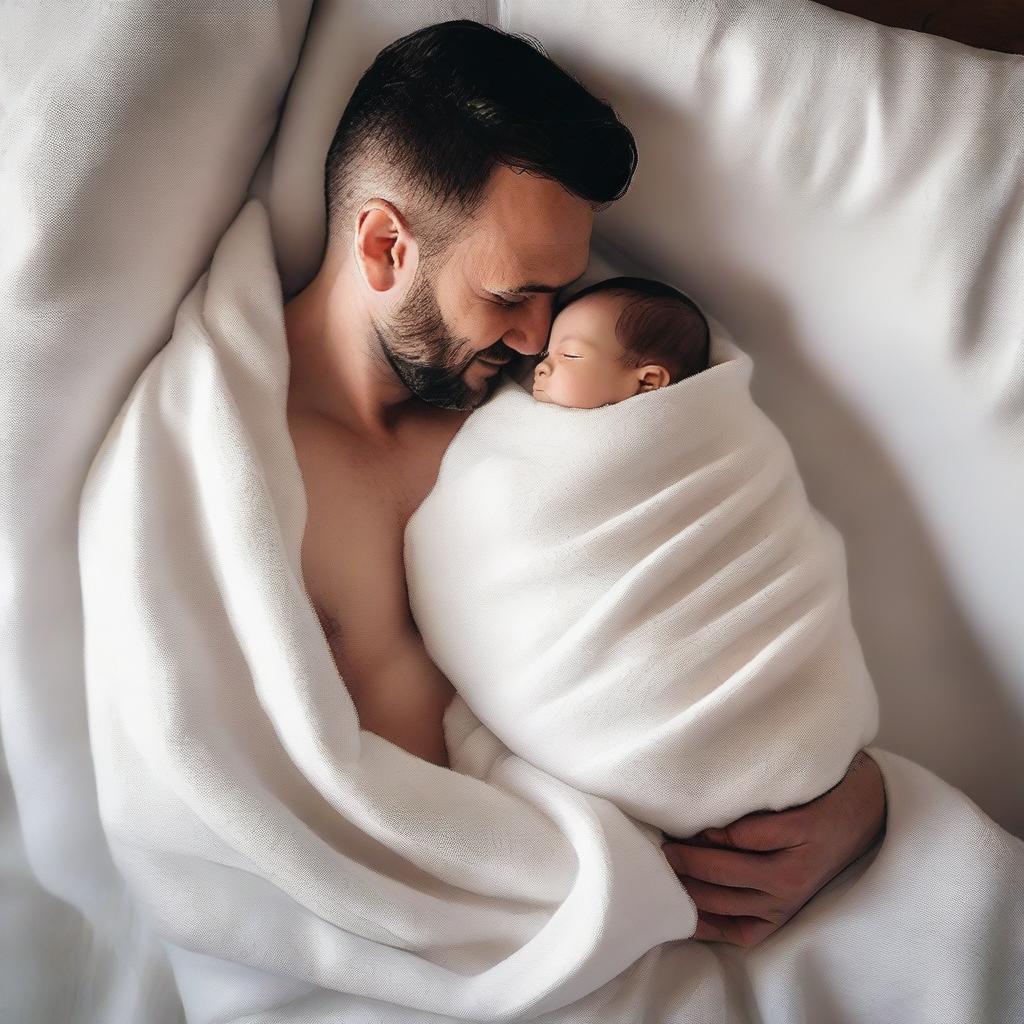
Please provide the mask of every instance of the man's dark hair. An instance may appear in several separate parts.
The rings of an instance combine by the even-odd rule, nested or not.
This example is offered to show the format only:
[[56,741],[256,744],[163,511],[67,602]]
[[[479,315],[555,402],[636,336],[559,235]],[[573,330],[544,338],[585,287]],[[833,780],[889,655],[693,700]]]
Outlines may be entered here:
[[574,78],[550,60],[537,41],[466,19],[433,24],[399,39],[383,48],[357,84],[339,123],[327,155],[325,183],[329,239],[347,230],[361,204],[371,196],[379,196],[398,205],[430,257],[442,253],[452,241],[456,221],[470,217],[482,199],[489,179],[497,165],[519,168],[556,181],[570,192],[600,208],[619,198],[627,189],[638,160],[634,139],[610,106],[593,96]]
[[702,311],[688,296],[667,284],[647,278],[621,276],[606,279],[579,290],[560,303],[557,313],[588,295],[603,293],[625,297],[626,301],[615,324],[616,337],[623,350],[620,360],[625,366],[634,367],[652,363],[667,368],[672,383],[707,369],[710,357],[710,328]]

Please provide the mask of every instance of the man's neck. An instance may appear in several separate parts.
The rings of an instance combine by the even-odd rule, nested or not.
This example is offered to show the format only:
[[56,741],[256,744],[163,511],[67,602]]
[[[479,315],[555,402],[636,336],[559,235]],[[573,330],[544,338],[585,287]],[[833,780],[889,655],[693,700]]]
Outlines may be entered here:
[[285,327],[290,358],[289,411],[319,413],[370,439],[386,442],[392,439],[399,422],[413,403],[419,404],[375,349],[368,310],[349,274],[325,264],[306,288],[292,298],[284,307]]

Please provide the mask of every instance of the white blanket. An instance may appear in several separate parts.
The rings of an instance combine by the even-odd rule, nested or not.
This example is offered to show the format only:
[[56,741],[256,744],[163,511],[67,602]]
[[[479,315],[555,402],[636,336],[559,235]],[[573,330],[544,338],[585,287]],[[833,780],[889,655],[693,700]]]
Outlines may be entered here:
[[436,484],[407,525],[404,548],[410,605],[428,652],[478,718],[518,755],[584,791],[606,797],[632,815],[679,837],[731,822],[750,812],[804,804],[838,783],[856,752],[874,739],[879,721],[877,700],[850,620],[843,541],[810,506],[787,442],[750,396],[751,360],[715,327],[710,368],[671,386],[598,409],[569,409],[537,402],[523,385],[506,376],[491,399],[469,417],[445,453]]
[[640,1021],[931,1021],[1008,1021],[1021,998],[1023,844],[998,828],[965,797],[910,761],[872,749],[884,773],[889,803],[888,834],[881,847],[843,873],[773,939],[750,951],[683,940],[694,928],[694,909],[649,835],[606,800],[582,794],[516,757],[469,717],[454,722],[464,765],[476,764],[478,779],[430,765],[362,731],[302,584],[300,562],[305,494],[284,416],[288,369],[279,286],[265,211],[255,200],[245,205],[178,313],[172,338],[142,373],[101,447],[83,490],[79,533],[90,727],[102,819],[116,863],[190,983],[184,993],[189,1021]]

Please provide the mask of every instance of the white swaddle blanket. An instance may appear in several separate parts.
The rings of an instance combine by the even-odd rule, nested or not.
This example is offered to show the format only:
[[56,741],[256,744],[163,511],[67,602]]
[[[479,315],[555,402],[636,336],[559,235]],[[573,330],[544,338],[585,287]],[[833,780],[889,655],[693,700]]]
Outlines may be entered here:
[[606,797],[635,817],[680,836],[732,822],[752,810],[784,808],[809,801],[840,781],[855,753],[876,735],[877,701],[849,616],[844,551],[838,533],[810,507],[788,443],[750,396],[751,360],[714,325],[711,367],[674,385],[596,409],[572,409],[539,402],[510,376],[465,423],[446,451],[435,486],[406,526],[405,551],[410,605],[430,655],[477,717],[518,755],[585,791]]

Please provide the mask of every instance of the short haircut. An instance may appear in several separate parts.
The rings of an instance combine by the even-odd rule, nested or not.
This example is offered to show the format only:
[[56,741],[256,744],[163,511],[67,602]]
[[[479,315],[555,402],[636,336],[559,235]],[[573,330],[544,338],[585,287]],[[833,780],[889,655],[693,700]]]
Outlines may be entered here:
[[592,95],[573,77],[549,59],[537,41],[464,19],[427,26],[387,45],[361,77],[342,115],[326,157],[325,190],[329,239],[348,230],[361,204],[374,195],[398,205],[430,258],[445,251],[482,200],[492,173],[498,165],[524,170],[559,182],[565,189],[600,209],[625,194],[638,161],[634,138],[609,105]]
[[625,366],[634,367],[652,363],[667,368],[672,384],[708,368],[710,357],[710,330],[708,322],[698,306],[688,296],[667,284],[647,278],[620,276],[603,280],[580,290],[561,303],[558,312],[586,296],[599,293],[621,296],[627,300],[615,324],[616,337],[623,350],[620,359]]

